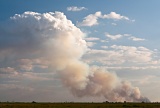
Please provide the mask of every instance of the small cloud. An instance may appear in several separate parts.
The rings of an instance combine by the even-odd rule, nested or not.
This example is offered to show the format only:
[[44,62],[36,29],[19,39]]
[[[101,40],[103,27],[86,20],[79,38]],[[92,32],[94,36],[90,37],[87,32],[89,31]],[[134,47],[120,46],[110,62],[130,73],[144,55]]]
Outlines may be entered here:
[[122,36],[130,37],[132,35],[130,34],[125,34]]
[[100,42],[105,43],[110,42],[107,40],[100,40]]
[[77,24],[80,26],[91,26],[98,25],[98,19],[101,15],[101,12],[99,11],[94,14],[91,14],[85,17],[83,21],[80,23]]
[[136,41],[144,41],[146,40],[142,38],[138,38],[136,37],[132,36],[128,38],[131,40]]
[[107,46],[101,46],[101,48],[106,49],[109,47]]
[[128,17],[124,16],[121,15],[116,13],[117,12],[111,12],[110,14],[106,14],[101,17],[103,18],[112,19],[119,20],[123,20],[121,19],[126,20],[130,20]]
[[158,49],[154,49],[154,51],[158,51]]
[[111,25],[116,26],[118,24],[114,23],[111,23]]
[[86,10],[88,9],[84,7],[80,7],[72,6],[71,7],[67,7],[67,11],[79,11]]
[[104,34],[106,35],[106,37],[110,38],[112,40],[116,40],[122,37],[124,35],[119,34],[115,35],[112,35],[108,33]]
[[130,21],[135,22],[135,20],[132,20]]

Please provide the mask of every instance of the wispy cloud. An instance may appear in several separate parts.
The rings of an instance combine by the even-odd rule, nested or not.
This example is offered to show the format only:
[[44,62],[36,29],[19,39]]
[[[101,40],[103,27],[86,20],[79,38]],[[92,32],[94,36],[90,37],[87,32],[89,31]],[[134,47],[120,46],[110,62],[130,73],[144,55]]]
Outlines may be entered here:
[[89,37],[84,39],[87,41],[94,41],[101,40],[99,38],[95,37]]
[[113,40],[117,40],[121,38],[126,38],[133,41],[145,41],[147,39],[141,38],[140,38],[133,36],[130,34],[117,34],[113,35],[108,33],[105,33],[105,36],[110,39]]
[[110,41],[101,39],[100,42],[104,43],[108,43]]
[[67,7],[67,11],[78,11],[87,10],[87,8],[83,7],[71,6],[72,7]]

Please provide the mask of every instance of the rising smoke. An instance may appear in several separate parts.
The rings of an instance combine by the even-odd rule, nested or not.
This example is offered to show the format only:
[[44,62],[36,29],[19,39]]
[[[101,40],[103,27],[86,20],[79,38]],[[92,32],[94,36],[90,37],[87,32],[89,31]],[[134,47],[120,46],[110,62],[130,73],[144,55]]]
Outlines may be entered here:
[[63,13],[59,12],[55,12],[43,13],[44,14],[33,12],[25,12],[22,14],[17,14],[10,18],[10,20],[6,22],[6,25],[1,26],[0,35],[1,40],[0,41],[0,62],[3,62],[3,64],[0,68],[4,70],[9,67],[18,72],[25,71],[34,70],[33,64],[44,65],[56,71],[59,75],[64,85],[69,88],[72,94],[78,97],[89,96],[101,96],[105,97],[109,101],[129,101],[133,102],[134,101],[138,102],[145,101],[149,101],[147,98],[142,96],[138,87],[133,87],[130,83],[125,81],[121,81],[115,74],[111,73],[104,69],[97,66],[91,67],[82,61],[81,58],[85,53],[87,49],[86,43],[83,39],[85,35],[82,31],[78,28],[69,20],[66,17]]

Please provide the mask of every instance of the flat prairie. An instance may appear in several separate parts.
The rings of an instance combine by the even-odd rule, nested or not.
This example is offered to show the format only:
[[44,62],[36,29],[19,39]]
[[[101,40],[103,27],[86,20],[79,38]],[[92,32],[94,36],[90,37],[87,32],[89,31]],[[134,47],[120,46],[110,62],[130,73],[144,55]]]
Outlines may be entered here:
[[11,102],[13,103],[7,102],[1,102],[0,104],[0,108],[160,108],[160,103],[117,103],[119,102],[115,103],[72,103],[74,102],[68,103],[70,102],[66,103],[27,103]]

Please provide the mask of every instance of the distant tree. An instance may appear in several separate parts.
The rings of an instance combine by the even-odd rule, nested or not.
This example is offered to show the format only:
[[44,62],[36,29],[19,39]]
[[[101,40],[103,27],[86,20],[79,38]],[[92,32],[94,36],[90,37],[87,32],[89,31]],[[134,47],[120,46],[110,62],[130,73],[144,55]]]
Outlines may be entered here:
[[32,101],[32,103],[37,103],[34,101]]
[[107,100],[106,103],[109,103]]

